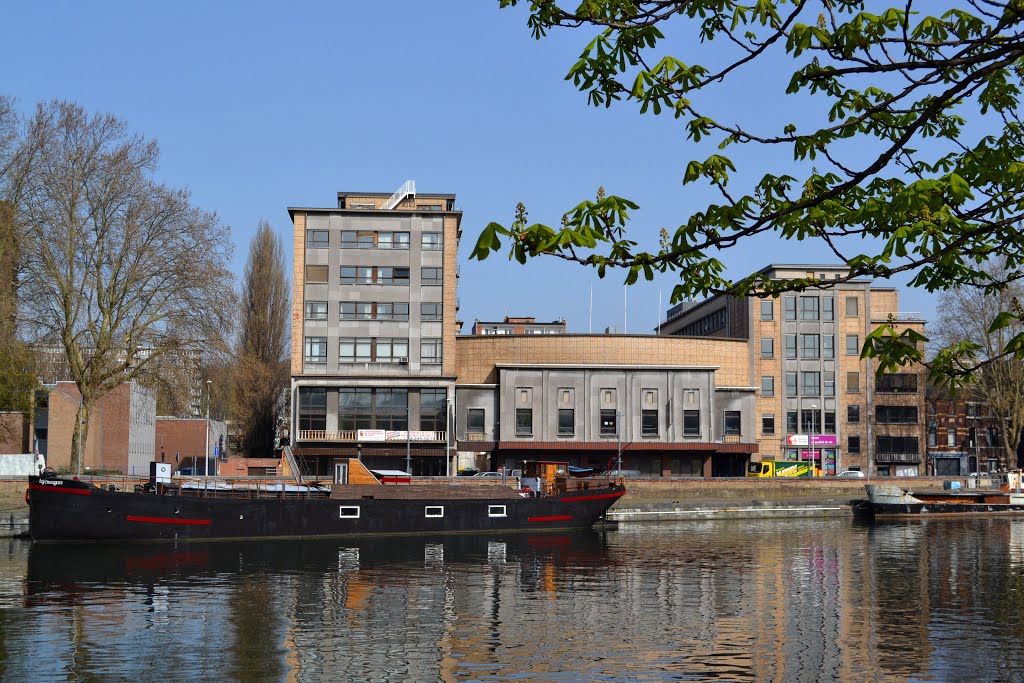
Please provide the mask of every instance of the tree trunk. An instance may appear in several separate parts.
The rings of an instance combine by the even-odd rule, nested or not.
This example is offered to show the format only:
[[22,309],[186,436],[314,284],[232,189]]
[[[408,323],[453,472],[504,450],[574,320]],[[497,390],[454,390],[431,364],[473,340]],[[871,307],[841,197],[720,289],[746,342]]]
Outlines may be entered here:
[[88,427],[88,417],[91,413],[93,401],[83,398],[80,403],[77,413],[76,425],[72,437],[70,460],[71,465],[70,469],[76,474],[82,474],[83,464],[83,451],[87,443]]

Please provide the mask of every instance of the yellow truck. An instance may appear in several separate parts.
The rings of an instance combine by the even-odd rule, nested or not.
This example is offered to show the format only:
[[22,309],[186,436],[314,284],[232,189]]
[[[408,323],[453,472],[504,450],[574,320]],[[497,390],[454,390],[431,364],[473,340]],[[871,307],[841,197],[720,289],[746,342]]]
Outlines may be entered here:
[[800,477],[821,476],[820,468],[812,468],[811,464],[805,461],[785,460],[768,460],[757,462],[751,462],[748,467],[746,476],[751,477]]

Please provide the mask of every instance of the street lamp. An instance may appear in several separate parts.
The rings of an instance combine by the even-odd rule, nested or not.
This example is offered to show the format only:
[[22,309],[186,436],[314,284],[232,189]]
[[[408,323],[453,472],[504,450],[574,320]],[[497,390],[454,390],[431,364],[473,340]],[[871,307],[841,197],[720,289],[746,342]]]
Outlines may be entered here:
[[210,429],[210,395],[212,380],[206,380],[207,390],[206,422],[205,437],[204,464],[204,475],[209,476],[209,451]]
[[411,467],[411,436],[410,432],[411,426],[411,405],[407,394],[407,425],[406,432],[407,436],[406,451],[406,470],[409,475],[412,476]]
[[[815,424],[817,416],[817,404],[812,404],[811,406],[812,414],[809,429],[809,434],[808,445],[810,452],[810,464],[812,469],[811,475],[813,478],[814,474],[813,470],[816,461],[814,445],[815,439],[814,435],[815,431]],[[822,475],[824,475],[823,462],[822,464]]]

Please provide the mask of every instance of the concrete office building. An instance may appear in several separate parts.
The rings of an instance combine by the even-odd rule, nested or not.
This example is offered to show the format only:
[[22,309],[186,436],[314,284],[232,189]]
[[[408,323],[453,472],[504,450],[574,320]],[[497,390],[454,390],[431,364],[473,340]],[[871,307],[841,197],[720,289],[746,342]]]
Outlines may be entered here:
[[450,469],[447,420],[454,397],[457,259],[461,217],[453,194],[417,194],[412,180],[395,193],[339,192],[336,207],[289,207],[294,231],[294,266],[291,385],[293,450],[302,473],[344,479],[339,458],[360,457],[371,468],[405,469],[407,453],[414,475],[445,475]]
[[[696,304],[689,302],[672,308],[659,328],[660,334],[747,340],[749,382],[758,387],[757,408],[759,427],[760,459],[824,457],[824,469],[829,475],[843,469],[859,469],[877,477],[925,474],[924,442],[925,388],[923,369],[919,366],[875,378],[876,363],[859,355],[867,334],[889,321],[898,329],[909,327],[923,333],[924,321],[920,314],[899,312],[897,290],[875,286],[867,279],[833,283],[831,287],[781,295],[778,299],[719,295]],[[813,278],[823,282],[847,276],[843,266],[771,264],[760,271],[772,279]]]

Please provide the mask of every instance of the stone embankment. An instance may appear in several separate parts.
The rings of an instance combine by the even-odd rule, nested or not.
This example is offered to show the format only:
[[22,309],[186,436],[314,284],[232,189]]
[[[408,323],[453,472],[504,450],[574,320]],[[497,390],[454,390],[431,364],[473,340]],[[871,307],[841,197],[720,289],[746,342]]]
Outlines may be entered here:
[[[613,506],[606,516],[610,521],[630,522],[821,516],[852,516],[850,501],[865,498],[864,484],[870,479],[800,478],[778,478],[654,479],[639,478],[625,480],[628,493]],[[897,480],[917,488],[942,488],[945,479],[929,477]]]

